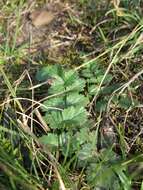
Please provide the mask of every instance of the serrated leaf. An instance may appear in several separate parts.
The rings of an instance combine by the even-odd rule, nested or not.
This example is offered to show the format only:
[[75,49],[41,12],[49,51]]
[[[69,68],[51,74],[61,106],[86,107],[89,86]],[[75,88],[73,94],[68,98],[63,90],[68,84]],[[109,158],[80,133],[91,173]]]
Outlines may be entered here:
[[103,164],[99,163],[91,163],[88,168],[87,171],[87,176],[86,174],[88,183],[88,185],[89,183],[91,187],[95,188],[95,187],[115,190],[120,189],[120,184],[119,180],[114,172],[114,170],[109,166],[102,163]]
[[58,76],[56,76],[54,82],[53,81],[51,88],[50,86],[49,93],[52,94],[53,94],[66,91],[74,91],[79,92],[83,91],[83,90],[85,86],[85,82],[84,80],[79,78],[77,74],[78,73],[76,73],[72,71],[69,71],[65,73],[65,75],[64,79]]
[[46,67],[44,67],[39,71],[37,72],[36,77],[37,80],[42,81],[49,79],[53,77],[57,76],[57,67],[55,64],[54,66],[52,65],[53,66],[50,65]]
[[119,107],[127,109],[131,106],[132,106],[132,102],[131,98],[126,96],[127,97],[121,97],[118,101],[118,103]]
[[[86,81],[89,83],[94,83],[99,85],[101,82],[104,76],[104,74],[99,74],[101,75],[96,75]],[[112,75],[108,74],[105,78],[102,84],[103,85],[108,84],[110,82],[112,82],[110,81],[114,78],[113,77]]]
[[99,86],[97,85],[89,85],[88,88],[88,93],[91,95],[95,95],[98,90]]
[[87,118],[87,113],[85,109],[82,107],[80,108],[76,107],[78,108],[74,107],[70,107],[68,108],[63,110],[62,115],[63,119],[63,123],[64,122],[68,123],[72,125],[73,124],[78,125],[80,126],[86,122]]
[[125,94],[121,95],[120,97],[114,96],[114,98],[112,99],[114,103],[116,106],[124,109],[128,109],[132,106],[134,106],[138,104],[138,101],[136,100],[133,101],[130,97]]
[[64,109],[65,105],[64,98],[63,96],[59,97],[52,98],[43,102],[44,106],[40,108],[44,111],[52,111],[52,109],[48,110],[50,109],[46,109],[46,107],[50,107]]
[[61,129],[65,127],[72,126],[80,126],[84,124],[86,122],[87,118],[87,114],[86,110],[82,107],[81,108],[75,107],[69,107],[67,108],[62,111],[52,111],[51,113],[47,113],[44,118],[46,122],[50,125],[51,128],[61,128]]
[[69,86],[73,84],[75,81],[79,79],[78,73],[72,70],[71,70],[67,72],[66,71],[65,78],[65,86]]
[[82,92],[84,89],[85,85],[85,81],[83,79],[79,79],[77,80],[71,85],[67,87],[67,91],[68,90],[72,92]]
[[66,93],[64,94],[59,97],[55,97],[45,101],[44,102],[43,104],[45,105],[42,107],[41,107],[43,111],[51,111],[51,109],[49,110],[44,107],[45,106],[50,107],[63,109],[67,107],[74,106],[79,107],[77,106],[82,107],[80,106],[84,107],[87,106],[88,102],[89,104],[89,99],[83,95],[75,93],[66,94]]
[[66,91],[75,92],[73,91],[79,92],[83,91],[84,87],[85,87],[85,83],[84,80],[78,79],[80,80],[75,81],[72,85],[68,86],[64,86],[64,83],[61,81],[55,81],[50,88],[49,91],[50,94],[54,94]]
[[79,107],[77,106],[82,107],[86,107],[89,102],[89,99],[83,95],[81,94],[73,93],[71,93],[67,96],[66,101],[67,106],[76,106]]
[[90,70],[92,71],[96,71],[101,69],[101,67],[99,61],[100,60],[96,61],[93,61],[89,66]]
[[51,87],[50,87],[48,91],[50,95],[51,94],[52,96],[52,94],[56,94],[62,92],[63,92],[67,89],[64,87],[64,82],[62,78],[58,77],[53,81],[53,82]]
[[106,85],[110,83],[112,81],[113,77],[111,74],[107,74],[103,82],[103,85],[107,84]]
[[111,84],[113,85],[103,87],[100,93],[100,94],[105,95],[111,94],[112,93],[121,86],[119,85],[121,84]]
[[61,79],[65,80],[65,72],[62,67],[61,65],[57,65],[57,74]]
[[89,129],[87,128],[83,128],[81,129],[80,130],[80,131],[76,133],[75,137],[76,139],[79,143],[81,145],[89,140]]
[[65,126],[61,126],[63,119],[62,120],[62,115],[61,111],[53,111],[50,113],[46,113],[46,115],[44,117],[45,122],[51,126],[49,127],[53,129],[60,128],[64,127]]
[[81,149],[78,154],[78,159],[81,161],[87,161],[91,159],[92,159],[93,155],[93,149],[91,145],[92,144],[87,143],[89,144],[84,145]]
[[100,84],[101,81],[103,77],[103,74],[102,76],[96,77],[93,76],[93,77],[87,80],[88,84],[98,84],[96,85]]
[[39,139],[40,142],[45,145],[49,145],[53,146],[58,147],[59,144],[58,137],[56,134],[50,133],[48,135],[44,135],[41,137]]
[[92,78],[93,76],[93,75],[89,69],[83,69],[85,70],[81,71],[81,76],[85,78]]
[[104,99],[100,99],[102,100],[99,100],[96,102],[95,111],[100,112],[101,112],[105,111],[108,103],[108,100]]

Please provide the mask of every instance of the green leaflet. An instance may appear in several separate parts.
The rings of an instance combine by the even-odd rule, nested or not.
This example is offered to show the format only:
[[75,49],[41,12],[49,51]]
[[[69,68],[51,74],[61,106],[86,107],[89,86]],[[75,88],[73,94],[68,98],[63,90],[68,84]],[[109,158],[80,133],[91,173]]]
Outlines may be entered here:
[[[51,85],[48,90],[49,95],[54,95],[56,96],[52,98],[45,101],[44,101],[42,109],[45,113],[45,120],[53,130],[57,128],[62,130],[71,126],[75,128],[82,125],[87,121],[87,117],[88,115],[85,109],[85,108],[89,102],[88,98],[83,94],[81,94],[85,87],[85,80],[80,78],[78,73],[72,70],[63,70],[62,66],[57,66],[56,65],[52,66],[49,66],[44,68],[40,71],[37,74],[37,78],[40,80],[45,80],[49,78],[53,80],[52,81]],[[52,109],[46,109],[46,107],[50,107]],[[55,110],[58,109],[60,110]]]
[[53,94],[66,91],[74,92],[77,91],[75,92],[79,92],[83,91],[85,85],[85,81],[84,80],[79,78],[77,75],[78,74],[72,71],[69,71],[66,73],[64,78],[58,77],[55,79],[54,80],[52,85],[49,90],[49,93],[52,94]]
[[57,66],[53,65],[55,66],[50,66],[52,65],[45,67],[44,67],[39,71],[38,71],[36,75],[36,79],[39,81],[43,81],[48,79],[52,77],[50,76],[55,77],[57,76]]
[[[50,106],[53,107],[64,109],[65,107],[74,106],[79,107],[83,107],[83,106],[85,107],[89,102],[88,98],[83,95],[75,93],[72,93],[68,94],[64,94],[59,97],[57,97],[50,99],[46,101],[44,101],[44,105],[48,107]],[[42,107],[43,111],[49,111],[44,107]]]
[[40,142],[45,145],[50,145],[54,147],[58,147],[59,144],[58,137],[56,134],[48,133],[48,135],[43,135],[43,136],[39,138]]
[[87,114],[86,110],[82,107],[81,108],[75,107],[72,106],[72,107],[67,108],[62,111],[52,111],[51,113],[47,113],[44,118],[46,122],[50,125],[50,127],[54,129],[56,128],[60,129],[67,128],[71,126],[75,127],[77,126],[81,126],[86,122],[87,118]]
[[[115,93],[122,84],[114,82],[112,74],[108,73],[103,81],[102,81],[106,71],[101,64],[94,62],[93,64],[89,65],[78,73],[73,70],[68,70],[64,69],[60,66],[49,66],[41,70],[37,75],[37,77],[40,81],[50,79],[52,81],[47,91],[48,95],[47,100],[43,102],[43,106],[41,108],[43,112],[45,121],[51,130],[50,133],[39,138],[41,142],[51,148],[51,151],[60,150],[60,155],[63,159],[63,165],[68,168],[73,165],[79,169],[81,168],[85,168],[86,178],[87,182],[93,189],[104,188],[116,190],[121,189],[123,185],[127,188],[130,187],[130,182],[124,168],[116,169],[113,164],[117,164],[120,158],[116,154],[111,148],[106,147],[99,151],[98,146],[99,137],[98,134],[98,125],[93,130],[94,122],[91,124],[87,110],[89,102],[89,98],[93,98],[100,86],[100,91],[96,100],[95,105],[92,105],[94,109],[95,113],[101,112],[105,112],[110,99],[110,105],[117,108],[128,109],[132,106],[137,104],[137,102],[131,99],[126,93],[119,96]],[[107,144],[109,140],[113,141],[111,138],[106,141],[105,135],[101,142]],[[69,163],[66,163],[67,159]]]

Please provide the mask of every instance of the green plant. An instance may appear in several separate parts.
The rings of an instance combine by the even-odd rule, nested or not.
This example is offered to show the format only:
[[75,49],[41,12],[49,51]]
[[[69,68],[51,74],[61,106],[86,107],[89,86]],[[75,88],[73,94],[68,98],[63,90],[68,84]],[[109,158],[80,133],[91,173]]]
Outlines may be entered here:
[[[45,113],[44,120],[49,124],[50,128],[54,133],[55,134],[48,134],[46,138],[47,138],[47,142],[49,142],[48,138],[53,138],[51,142],[55,142],[56,147],[57,146],[58,138],[63,138],[59,141],[61,142],[66,142],[67,147],[67,143],[65,137],[66,137],[68,142],[68,134],[64,135],[64,133],[69,133],[71,137],[82,128],[87,126],[86,125],[88,116],[88,114],[85,108],[87,105],[89,101],[88,99],[83,93],[85,85],[85,81],[83,79],[79,78],[78,74],[72,70],[67,71],[63,70],[61,66],[49,66],[45,68],[44,68],[37,74],[37,78],[40,80],[52,80],[51,85],[48,90],[49,97],[48,100],[44,101],[42,109]],[[66,149],[62,146],[61,147],[62,149]],[[44,138],[45,140],[45,137],[41,137]]]
[[[100,83],[103,77],[105,71],[103,67],[98,63],[94,62],[85,69],[78,73],[72,70],[63,69],[61,66],[49,66],[45,67],[37,73],[37,79],[40,81],[50,81],[50,85],[48,89],[48,93],[47,100],[43,102],[42,110],[44,114],[44,119],[50,127],[50,132],[46,135],[39,138],[39,140],[50,148],[52,152],[61,151],[62,156],[64,156],[63,164],[66,169],[69,169],[71,166],[79,168],[84,168],[87,175],[87,180],[91,187],[108,187],[108,189],[120,189],[124,182],[122,182],[122,178],[126,178],[128,182],[126,185],[126,189],[130,188],[131,183],[126,174],[127,171],[125,167],[119,170],[114,167],[112,167],[112,163],[118,163],[121,157],[116,154],[113,150],[113,139],[110,139],[111,142],[107,145],[105,149],[99,153],[97,146],[99,142],[99,132],[98,128],[93,131],[91,129],[93,126],[92,122],[89,118],[86,108],[89,102],[89,100],[96,92],[96,88]],[[109,98],[108,96],[117,88],[110,84],[113,78],[112,74],[108,74],[103,84],[99,94],[99,98],[106,95],[107,100],[105,105],[107,105]],[[101,144],[106,143],[109,139],[105,140],[103,136]],[[121,101],[124,107],[123,101],[115,100],[121,105]],[[102,106],[99,106],[99,111],[102,111]],[[125,175],[121,177],[121,178],[117,175]],[[101,101],[99,99],[97,103]]]
[[[0,2],[1,8],[0,19],[1,23],[0,30],[0,40],[1,44],[0,51],[0,68],[1,90],[0,94],[2,98],[1,103],[1,114],[4,110],[10,119],[10,123],[5,117],[1,116],[0,137],[0,189],[47,189],[55,190],[68,188],[72,190],[93,189],[122,190],[139,189],[143,190],[142,175],[143,152],[142,128],[143,124],[142,111],[143,103],[142,92],[143,92],[142,45],[143,38],[142,31],[143,26],[142,17],[142,0],[101,0],[82,0],[74,1],[66,0],[68,7],[66,6],[59,19],[55,17],[55,25],[45,26],[44,30],[34,29],[34,31],[40,36],[38,30],[51,32],[50,39],[45,34],[43,40],[35,44],[37,48],[32,45],[32,41],[34,42],[33,27],[28,27],[30,30],[28,44],[26,41],[19,46],[17,43],[21,37],[22,28],[28,12],[43,6],[44,1],[34,1],[30,6],[28,1],[19,0],[5,1]],[[52,65],[44,68],[37,73],[37,79],[44,82],[35,86],[35,70],[39,69],[39,63],[46,64],[58,63],[65,66]],[[33,162],[26,168],[24,161],[28,164],[27,157]],[[18,62],[18,67],[11,68],[10,63],[14,64]],[[28,64],[21,66],[25,57]],[[58,57],[58,61],[55,56],[50,55],[50,51]],[[35,64],[31,67],[30,63],[38,63],[34,69]],[[17,71],[14,77],[11,70],[12,70]],[[22,73],[26,67],[26,71],[21,75],[18,73]],[[25,72],[27,77],[23,81]],[[73,69],[68,69],[63,67],[70,67]],[[22,147],[24,154],[20,151]],[[6,62],[8,62],[8,70],[7,67]],[[7,106],[12,109],[6,109]],[[41,109],[37,110],[40,105]]]

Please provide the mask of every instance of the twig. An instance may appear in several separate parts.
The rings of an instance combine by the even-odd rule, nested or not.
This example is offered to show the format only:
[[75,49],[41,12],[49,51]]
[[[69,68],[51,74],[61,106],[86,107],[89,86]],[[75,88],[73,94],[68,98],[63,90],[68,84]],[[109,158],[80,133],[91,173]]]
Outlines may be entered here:
[[35,109],[35,113],[37,117],[41,123],[43,127],[46,132],[50,131],[50,129],[46,123],[43,119],[41,115],[41,114],[37,108]]

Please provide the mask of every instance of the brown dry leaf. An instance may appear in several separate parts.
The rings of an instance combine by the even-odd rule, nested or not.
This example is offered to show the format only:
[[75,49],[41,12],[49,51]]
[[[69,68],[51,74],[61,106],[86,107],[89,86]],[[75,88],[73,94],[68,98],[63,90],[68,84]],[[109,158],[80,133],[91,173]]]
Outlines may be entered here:
[[56,15],[52,12],[47,10],[35,10],[37,11],[33,11],[30,15],[29,18],[31,19],[32,23],[35,27],[41,27],[49,24],[54,20],[55,16]]

